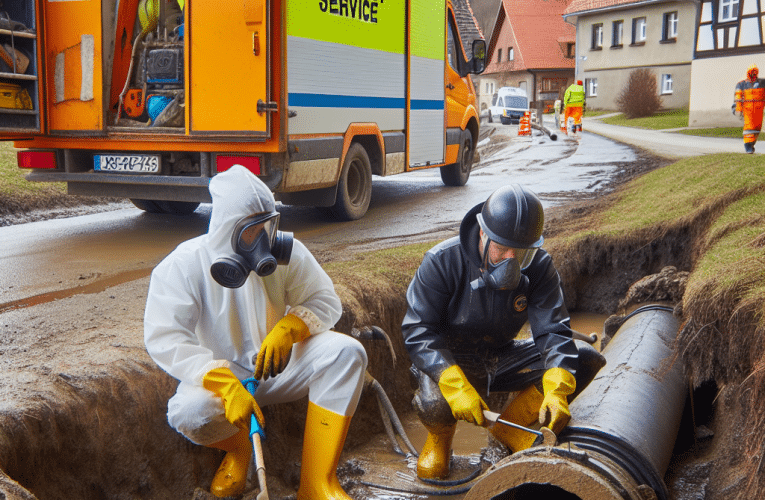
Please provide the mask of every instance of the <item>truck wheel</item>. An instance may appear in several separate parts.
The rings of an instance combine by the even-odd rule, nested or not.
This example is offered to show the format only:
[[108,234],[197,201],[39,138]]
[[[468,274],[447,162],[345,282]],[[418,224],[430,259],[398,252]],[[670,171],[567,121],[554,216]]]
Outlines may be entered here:
[[136,199],[129,199],[139,209],[149,213],[162,213],[161,209],[157,206],[156,202],[150,200]]
[[450,186],[464,186],[467,182],[471,171],[474,152],[472,144],[472,135],[466,132],[461,151],[458,163],[440,167],[441,178],[445,185]]
[[371,200],[372,182],[371,164],[367,152],[361,144],[355,143],[350,146],[345,159],[339,181],[336,201],[331,211],[338,219],[346,221],[360,219],[367,211]]
[[194,212],[199,205],[199,202],[167,201],[162,201],[135,199],[129,200],[138,208],[149,213],[180,215],[188,215]]
[[194,212],[200,203],[198,202],[170,201],[154,201],[163,213],[174,215],[189,215]]

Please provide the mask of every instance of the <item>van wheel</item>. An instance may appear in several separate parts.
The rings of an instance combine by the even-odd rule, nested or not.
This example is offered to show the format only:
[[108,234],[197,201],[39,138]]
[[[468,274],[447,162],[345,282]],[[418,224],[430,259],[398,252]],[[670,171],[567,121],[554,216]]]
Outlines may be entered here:
[[473,158],[474,152],[472,144],[472,134],[466,133],[463,142],[458,163],[440,167],[441,178],[445,185],[450,186],[463,186],[467,183],[472,167]]
[[129,199],[139,209],[149,213],[162,213],[161,209],[157,206],[156,202],[150,200],[136,199]]
[[163,200],[157,201],[153,200],[131,199],[130,201],[138,208],[149,213],[180,215],[188,215],[194,212],[199,205],[199,202],[167,201]]
[[337,219],[345,221],[361,219],[367,211],[371,200],[372,186],[372,178],[371,163],[364,147],[358,143],[353,143],[347,152],[338,184],[336,203],[330,210]]

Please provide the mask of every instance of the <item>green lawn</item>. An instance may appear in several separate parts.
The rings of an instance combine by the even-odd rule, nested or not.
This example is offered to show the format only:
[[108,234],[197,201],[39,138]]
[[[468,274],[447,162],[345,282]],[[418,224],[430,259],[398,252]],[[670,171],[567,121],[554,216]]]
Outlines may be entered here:
[[684,127],[688,127],[688,121],[689,113],[687,109],[681,109],[677,110],[671,110],[657,113],[650,117],[627,119],[622,113],[615,116],[604,118],[600,121],[607,124],[622,126],[634,127],[658,130]]
[[[621,126],[633,127],[657,130],[661,130],[688,127],[688,121],[689,113],[687,109],[677,109],[657,113],[653,116],[641,118],[628,119],[622,114],[601,119],[603,123]],[[676,132],[682,134],[707,137],[742,138],[742,127],[719,127],[717,128],[700,128],[677,130]],[[765,134],[760,134],[758,141],[765,140]],[[586,116],[591,117],[598,115],[587,111]]]

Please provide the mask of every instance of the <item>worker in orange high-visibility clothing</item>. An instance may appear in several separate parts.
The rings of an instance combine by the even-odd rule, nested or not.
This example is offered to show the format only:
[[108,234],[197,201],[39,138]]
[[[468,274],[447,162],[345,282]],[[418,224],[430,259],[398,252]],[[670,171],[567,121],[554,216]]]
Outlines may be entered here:
[[[583,108],[585,104],[585,94],[582,80],[578,80],[576,83],[568,87],[565,93],[564,100],[565,112],[564,116],[566,127],[566,133],[575,134],[582,131],[582,124]],[[569,118],[573,118],[573,125],[569,131]]]
[[735,99],[732,109],[733,115],[737,112],[744,118],[743,136],[745,151],[750,154],[754,153],[754,147],[762,127],[763,117],[763,110],[765,107],[765,79],[758,79],[758,68],[755,64],[751,64],[747,70],[747,78],[739,82],[735,88]]

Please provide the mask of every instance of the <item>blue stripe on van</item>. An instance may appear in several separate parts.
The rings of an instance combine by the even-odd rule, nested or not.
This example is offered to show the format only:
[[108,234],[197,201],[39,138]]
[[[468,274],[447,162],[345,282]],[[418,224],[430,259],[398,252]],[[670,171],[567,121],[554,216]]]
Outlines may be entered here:
[[[386,108],[388,109],[405,108],[405,98],[339,95],[325,94],[293,93],[289,93],[288,105],[296,107],[352,108]],[[416,110],[444,110],[444,101],[440,100],[420,100],[411,100],[411,109]]]

